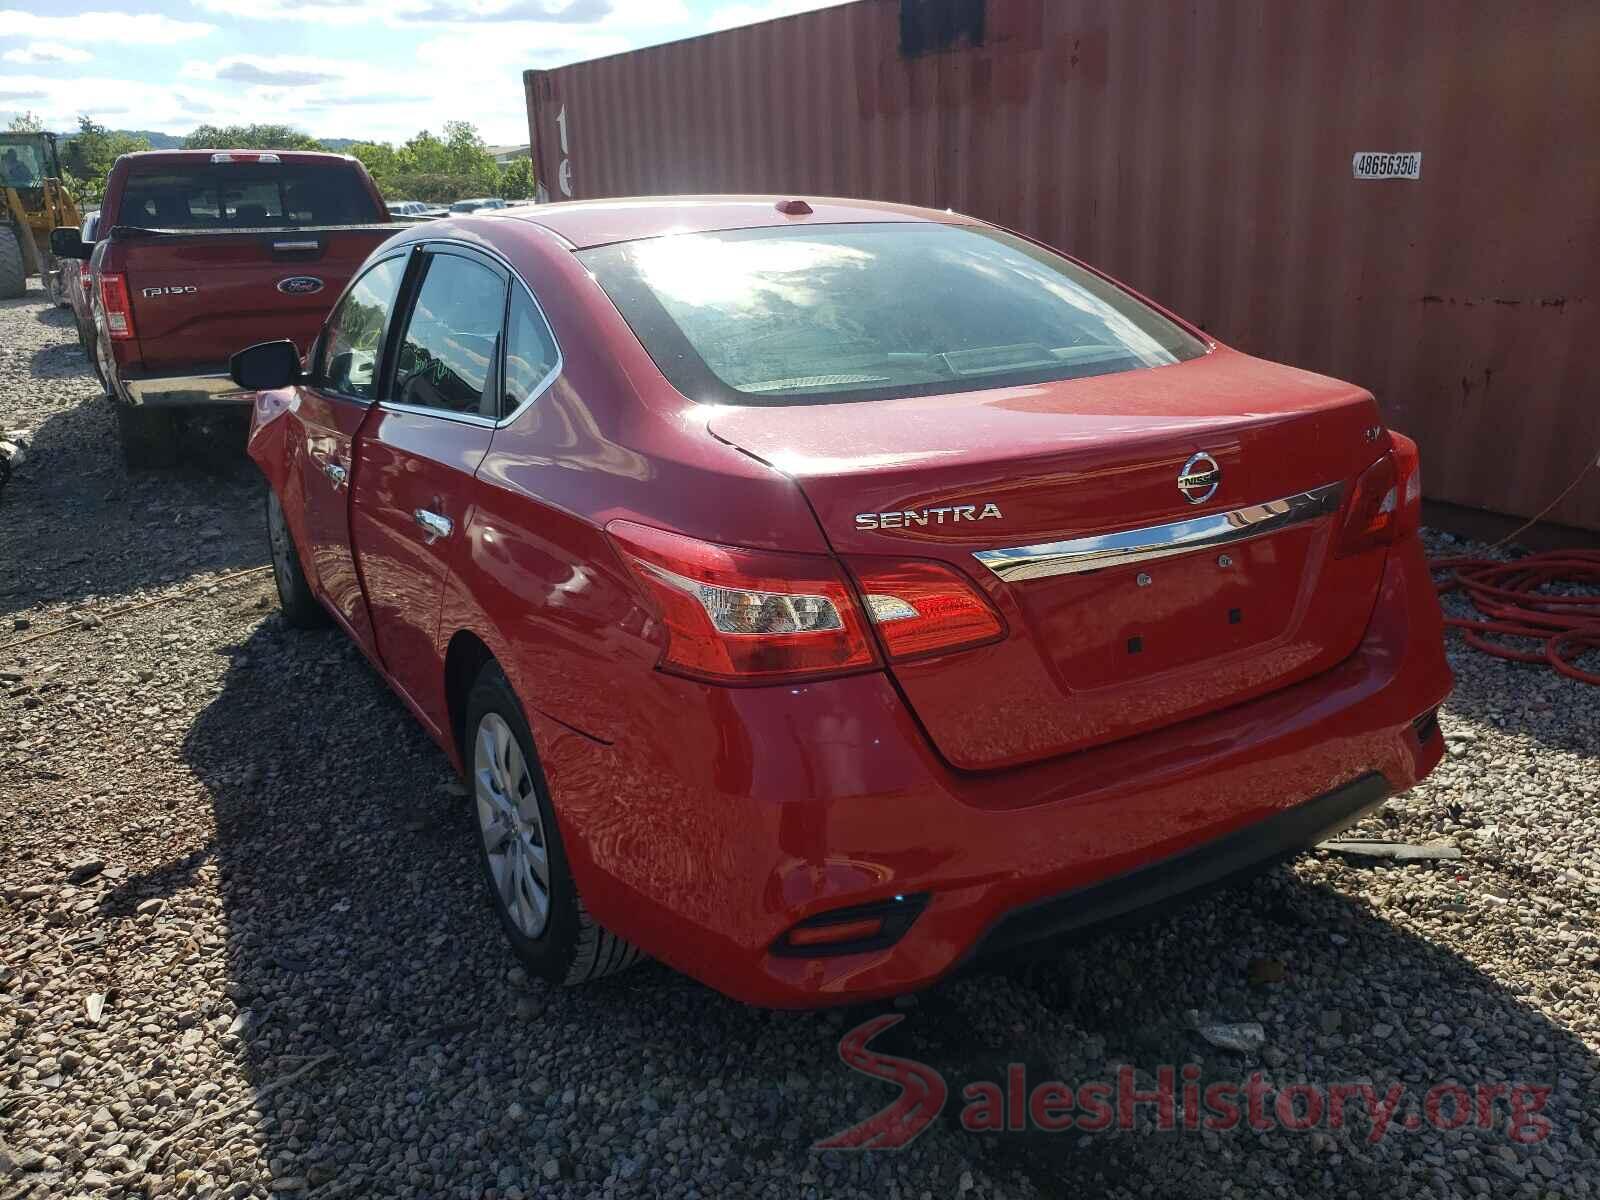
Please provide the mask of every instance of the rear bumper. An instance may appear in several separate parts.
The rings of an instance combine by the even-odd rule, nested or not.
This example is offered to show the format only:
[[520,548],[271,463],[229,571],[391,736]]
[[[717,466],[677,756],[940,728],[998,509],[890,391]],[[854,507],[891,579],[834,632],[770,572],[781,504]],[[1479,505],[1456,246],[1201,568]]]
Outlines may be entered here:
[[172,374],[137,374],[119,373],[118,382],[119,399],[128,404],[151,407],[199,407],[210,406],[247,407],[255,393],[239,388],[224,368],[211,371],[201,369]]
[[[1429,722],[1413,723],[1442,703],[1451,686],[1437,601],[1418,540],[1391,549],[1369,628],[1357,652],[1334,669],[1277,693],[1143,736],[1019,768],[979,773],[955,772],[937,757],[886,676],[870,674],[794,688],[715,689],[656,674],[628,686],[663,689],[660,729],[605,746],[535,713],[533,723],[575,875],[596,918],[665,962],[741,1000],[778,1007],[819,1006],[896,994],[926,986],[977,954],[1005,950],[1118,919],[1273,863],[1347,825],[1378,802],[1422,779],[1443,756],[1443,739]],[[898,941],[856,953],[801,956],[772,949],[796,923],[841,909],[890,901],[899,895],[927,900]]]
[[1098,883],[1010,911],[989,931],[978,946],[979,955],[999,955],[1042,941],[1068,937],[1136,917],[1145,918],[1173,905],[1266,869],[1345,829],[1382,803],[1391,793],[1390,784],[1380,772],[1370,772],[1345,785],[1193,849]]

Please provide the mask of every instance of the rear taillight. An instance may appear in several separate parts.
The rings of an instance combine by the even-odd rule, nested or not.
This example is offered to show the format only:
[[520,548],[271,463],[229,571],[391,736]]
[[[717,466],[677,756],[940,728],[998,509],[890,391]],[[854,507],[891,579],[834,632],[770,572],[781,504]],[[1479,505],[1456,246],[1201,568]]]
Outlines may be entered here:
[[625,521],[613,521],[606,530],[653,602],[664,641],[660,667],[682,674],[723,683],[766,683],[850,672],[879,665],[869,631],[838,564],[829,556],[743,549],[711,543]]
[[240,163],[257,163],[278,164],[281,160],[278,154],[268,152],[240,151],[214,152],[210,161],[215,164]]
[[86,263],[80,264],[80,284],[84,288],[86,293],[91,286],[92,272],[92,268]]
[[100,295],[109,335],[114,340],[128,340],[135,336],[133,320],[125,278],[120,274],[102,274],[100,281]]
[[1341,558],[1373,547],[1391,544],[1398,538],[1416,530],[1420,524],[1421,489],[1419,457],[1416,445],[1410,438],[1390,432],[1393,447],[1359,476],[1347,505],[1335,552]]
[[1402,482],[1400,519],[1396,536],[1404,536],[1420,528],[1422,493],[1419,450],[1415,441],[1404,435],[1389,431],[1397,470]]
[[1005,632],[1001,617],[973,584],[954,569],[941,563],[922,560],[900,561],[861,556],[846,559],[856,577],[868,611],[889,658],[896,661],[967,648],[999,639]]

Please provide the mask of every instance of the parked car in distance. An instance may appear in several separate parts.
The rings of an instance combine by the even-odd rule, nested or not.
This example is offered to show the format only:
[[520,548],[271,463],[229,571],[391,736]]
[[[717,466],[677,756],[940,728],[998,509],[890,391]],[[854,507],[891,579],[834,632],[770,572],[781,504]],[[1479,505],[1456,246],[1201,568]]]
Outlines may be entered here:
[[1420,537],[1417,446],[1385,426],[1364,389],[1238,353],[1075,260],[961,214],[855,201],[704,197],[549,205],[409,227],[375,250],[332,311],[306,369],[291,342],[258,344],[233,359],[234,382],[257,391],[248,450],[270,482],[266,519],[278,592],[292,625],[331,620],[352,638],[471,784],[482,871],[510,944],[532,970],[565,984],[595,978],[647,953],[745,1002],[804,1007],[898,994],[930,984],[975,956],[1050,940],[1213,884],[1313,844],[1429,774],[1445,752],[1435,713],[1451,687],[1439,608]]
[[384,203],[391,216],[403,218],[412,218],[420,216],[427,211],[428,206],[419,201],[403,200],[391,200]]
[[350,157],[327,153],[193,150],[134,153],[118,158],[108,175],[100,210],[97,242],[86,242],[78,228],[59,228],[50,235],[56,257],[91,262],[92,358],[114,404],[124,458],[133,467],[170,465],[176,458],[175,420],[181,412],[223,406],[247,412],[248,399],[227,377],[229,355],[266,335],[287,336],[307,350],[331,303],[367,254],[395,231],[380,196],[361,163]]
[[475,198],[456,201],[449,206],[449,214],[464,214],[484,210],[496,210],[508,207],[507,201],[499,198]]
[[[87,260],[69,261],[62,265],[62,286],[76,324],[80,345],[89,361],[98,370],[94,350],[94,318],[90,303],[91,289],[90,283],[91,267]],[[95,241],[98,224],[98,209],[85,211],[79,231],[81,244],[92,247]]]

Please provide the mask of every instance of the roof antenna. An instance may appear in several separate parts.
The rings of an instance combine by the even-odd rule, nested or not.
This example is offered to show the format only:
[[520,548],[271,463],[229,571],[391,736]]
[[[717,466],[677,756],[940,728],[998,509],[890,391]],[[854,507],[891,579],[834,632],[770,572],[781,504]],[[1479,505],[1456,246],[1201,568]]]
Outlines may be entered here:
[[779,200],[774,207],[782,214],[798,216],[811,214],[813,210],[809,204],[802,199]]

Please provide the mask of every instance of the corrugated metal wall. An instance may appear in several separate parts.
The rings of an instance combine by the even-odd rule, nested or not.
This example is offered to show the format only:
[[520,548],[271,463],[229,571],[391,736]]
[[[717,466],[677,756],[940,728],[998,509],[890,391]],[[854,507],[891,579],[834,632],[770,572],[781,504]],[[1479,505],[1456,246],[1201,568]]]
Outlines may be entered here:
[[[900,0],[861,0],[854,4],[525,76],[538,175],[558,200],[563,176],[574,197],[737,191],[872,197],[954,208],[1031,233],[1105,268],[1242,349],[1362,383],[1378,396],[1392,424],[1421,441],[1429,496],[1521,516],[1541,509],[1600,446],[1600,319],[1600,4],[1593,0],[1317,0],[986,0],[906,0],[922,8],[978,11],[982,44],[904,54]],[[1356,151],[1421,151],[1420,181],[1353,179]],[[1554,520],[1600,529],[1600,475],[1551,513]]]

